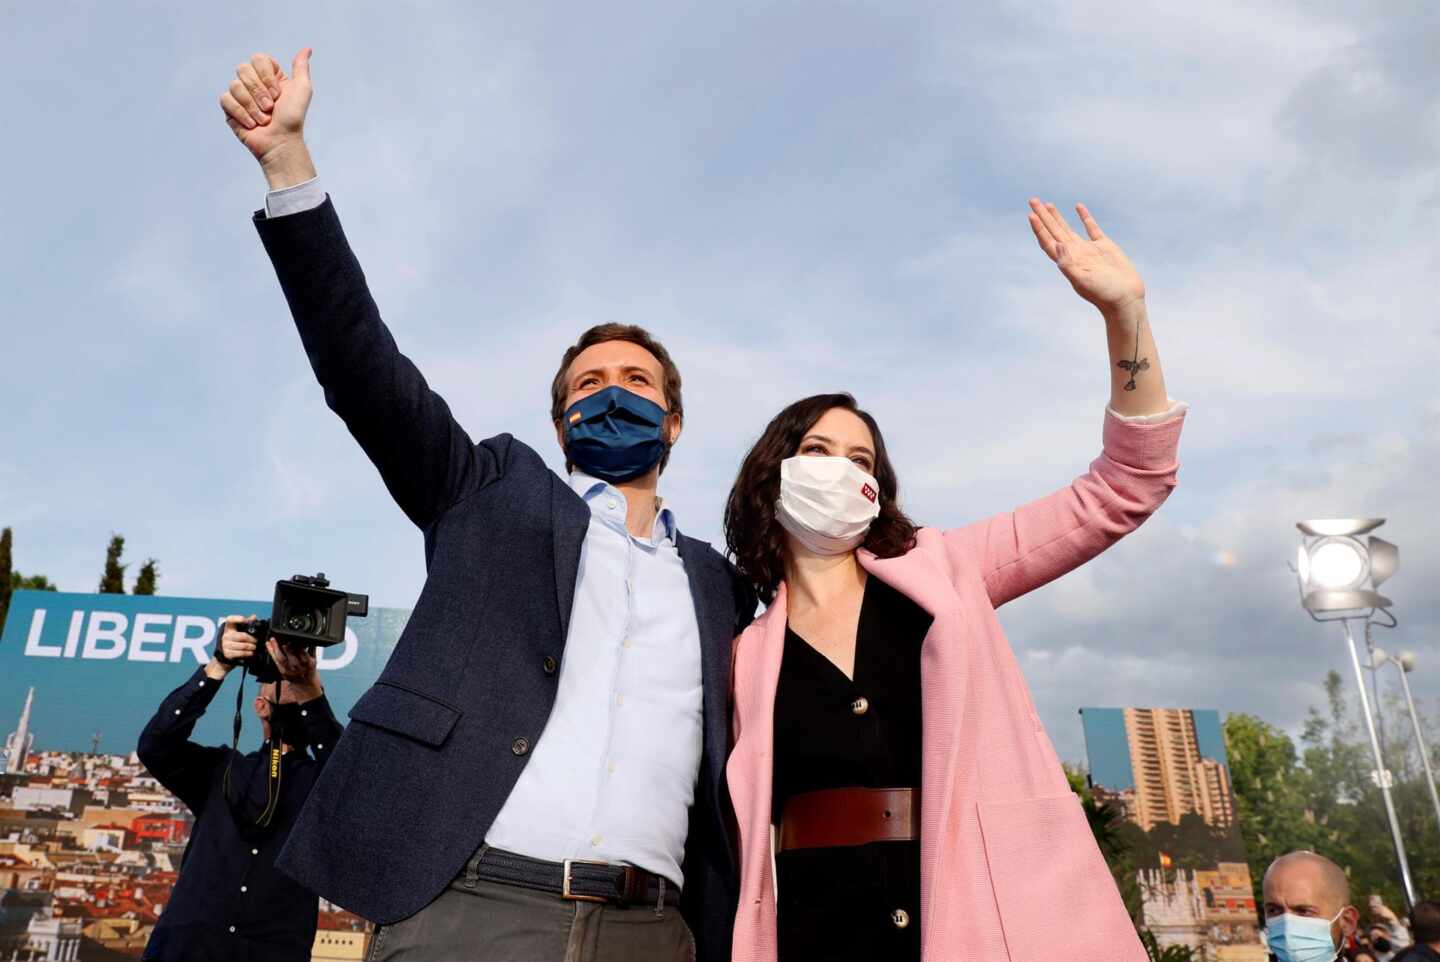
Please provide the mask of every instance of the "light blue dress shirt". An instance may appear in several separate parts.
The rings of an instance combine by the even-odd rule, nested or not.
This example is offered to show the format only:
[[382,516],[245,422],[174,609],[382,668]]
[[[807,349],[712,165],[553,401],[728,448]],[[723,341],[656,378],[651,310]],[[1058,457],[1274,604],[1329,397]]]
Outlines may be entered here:
[[527,765],[486,836],[488,845],[546,860],[591,859],[630,863],[683,885],[681,866],[702,747],[702,683],[699,632],[672,511],[662,507],[650,538],[635,538],[626,528],[627,502],[616,487],[576,471],[570,477],[571,486],[587,503],[592,514],[582,547],[578,578],[554,708]]

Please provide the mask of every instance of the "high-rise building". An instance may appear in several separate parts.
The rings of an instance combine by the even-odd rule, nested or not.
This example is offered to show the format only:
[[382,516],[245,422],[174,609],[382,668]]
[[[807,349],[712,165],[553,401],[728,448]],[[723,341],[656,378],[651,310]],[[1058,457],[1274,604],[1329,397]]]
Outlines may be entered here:
[[1228,773],[1219,760],[1201,757],[1193,714],[1190,710],[1125,708],[1124,720],[1135,786],[1135,798],[1132,817],[1147,832],[1160,822],[1178,823],[1186,813],[1197,813],[1210,825],[1224,827],[1233,823],[1234,815]]
[[1216,759],[1202,757],[1196,765],[1196,779],[1200,792],[1199,797],[1201,805],[1199,812],[1207,824],[1219,827],[1227,827],[1234,823],[1235,817],[1233,796],[1227,767]]

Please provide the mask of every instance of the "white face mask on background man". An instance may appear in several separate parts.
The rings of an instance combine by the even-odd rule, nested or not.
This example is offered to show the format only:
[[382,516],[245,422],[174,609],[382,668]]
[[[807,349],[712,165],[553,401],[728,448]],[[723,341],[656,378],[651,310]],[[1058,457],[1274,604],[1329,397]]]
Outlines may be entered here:
[[801,455],[789,458],[781,462],[780,496],[777,505],[777,518],[782,526],[806,548],[816,554],[829,555],[843,554],[861,545],[880,510],[878,482],[848,458]]

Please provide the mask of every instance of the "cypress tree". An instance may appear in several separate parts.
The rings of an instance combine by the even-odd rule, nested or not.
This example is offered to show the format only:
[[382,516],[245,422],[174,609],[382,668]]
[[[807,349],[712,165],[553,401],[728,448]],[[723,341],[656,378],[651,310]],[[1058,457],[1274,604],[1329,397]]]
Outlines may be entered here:
[[121,564],[120,560],[124,546],[124,537],[113,533],[107,551],[104,571],[98,587],[99,593],[109,593],[124,594],[123,582],[126,565]]
[[133,590],[133,595],[142,595],[153,596],[156,592],[158,577],[158,561],[152,558],[144,562],[137,577]]
[[4,624],[13,589],[12,584],[12,530],[6,526],[0,533],[0,628]]

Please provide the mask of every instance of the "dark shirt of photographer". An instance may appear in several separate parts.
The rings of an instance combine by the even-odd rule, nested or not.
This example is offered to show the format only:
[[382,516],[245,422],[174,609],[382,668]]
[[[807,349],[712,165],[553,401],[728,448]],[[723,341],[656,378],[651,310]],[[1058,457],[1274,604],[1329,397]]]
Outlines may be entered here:
[[[243,753],[228,747],[202,746],[190,740],[194,726],[219,691],[232,666],[216,657],[168,695],[141,735],[137,754],[150,773],[188,807],[196,819],[177,880],[141,958],[166,962],[265,960],[269,962],[309,962],[317,927],[318,897],[276,870],[274,862],[343,727],[337,721],[319,683],[313,656],[283,648],[272,640],[266,645],[282,676],[277,698],[276,684],[263,685],[251,704],[267,741],[257,751]],[[230,618],[217,649],[237,662],[255,655],[255,639],[232,627],[242,619]],[[267,825],[257,826],[273,794],[269,770],[271,735],[281,744],[277,803]],[[228,797],[225,784],[227,766],[230,770]]]

